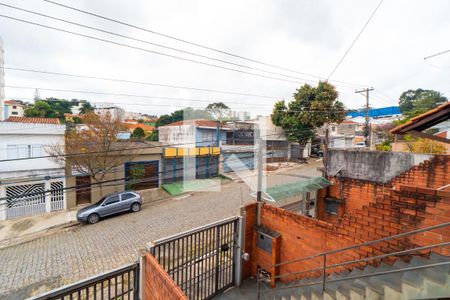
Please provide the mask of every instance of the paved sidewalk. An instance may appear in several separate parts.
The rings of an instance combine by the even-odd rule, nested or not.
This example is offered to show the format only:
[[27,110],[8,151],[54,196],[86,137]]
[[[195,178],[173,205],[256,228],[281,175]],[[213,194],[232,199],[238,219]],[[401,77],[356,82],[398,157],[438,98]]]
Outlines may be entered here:
[[36,236],[57,228],[78,224],[76,217],[76,210],[72,210],[68,211],[62,211],[47,213],[39,215],[15,219],[3,221],[0,224],[0,248],[21,242],[30,239],[35,238]]
[[[244,183],[232,182],[223,186],[221,192],[202,192],[144,205],[142,211],[133,214],[129,213],[103,220],[94,225],[83,225],[65,229],[15,246],[0,249],[0,299],[22,299],[107,271],[137,260],[141,250],[145,249],[146,244],[150,241],[217,221],[238,214],[239,207],[253,200],[248,196],[250,191]],[[268,186],[301,180],[304,177],[321,175],[317,172],[318,163],[312,163],[292,170],[275,172],[268,176]]]

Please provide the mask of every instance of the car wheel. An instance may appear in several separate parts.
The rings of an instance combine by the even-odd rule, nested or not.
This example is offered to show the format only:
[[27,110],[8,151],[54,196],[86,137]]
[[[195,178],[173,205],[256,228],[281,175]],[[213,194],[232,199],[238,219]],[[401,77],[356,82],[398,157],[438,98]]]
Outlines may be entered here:
[[141,207],[142,206],[138,203],[133,203],[131,207],[131,210],[132,212],[136,212],[140,211]]
[[90,215],[89,215],[87,219],[87,223],[92,224],[93,224],[97,223],[100,219],[99,215],[95,213],[94,213]]

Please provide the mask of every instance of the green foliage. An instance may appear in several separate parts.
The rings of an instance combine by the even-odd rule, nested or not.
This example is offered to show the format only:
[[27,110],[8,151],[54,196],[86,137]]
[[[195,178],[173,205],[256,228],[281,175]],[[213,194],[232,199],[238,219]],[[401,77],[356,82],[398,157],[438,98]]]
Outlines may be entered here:
[[208,111],[190,108],[185,108],[187,109],[179,110],[175,111],[170,114],[165,114],[160,116],[156,123],[156,127],[164,126],[165,125],[176,122],[184,120],[193,119],[211,119],[211,115]]
[[132,133],[131,137],[138,138],[143,138],[145,136],[145,132],[142,128],[138,127],[134,129]]
[[43,117],[52,118],[56,118],[55,113],[52,108],[46,101],[42,100],[37,100],[34,104],[29,107],[25,109],[24,113],[26,117],[38,117],[45,118]]
[[[71,113],[71,108],[75,103],[74,101],[70,101],[63,99],[51,98],[47,98],[44,100],[37,100],[27,108],[25,110],[24,114],[28,117],[37,117],[54,118],[58,118],[64,121],[64,114]],[[85,114],[93,111],[93,107],[91,106],[89,102],[86,102],[80,110],[80,114]]]
[[214,102],[216,103],[211,103],[205,108],[208,109],[230,109],[227,105],[222,102]]
[[307,84],[304,85],[294,93],[294,99],[286,105],[285,101],[276,102],[272,115],[272,120],[275,125],[282,127],[287,137],[290,141],[297,142],[303,146],[315,135],[315,130],[327,123],[340,123],[345,117],[346,111],[342,102],[337,101],[338,93],[333,85],[326,82],[319,82],[318,87],[313,87]]
[[145,139],[148,141],[159,141],[159,131],[157,130],[153,130],[151,134]]
[[94,107],[88,102],[85,102],[80,109],[80,114],[85,115],[83,114],[87,114],[94,111]]
[[408,118],[412,118],[436,107],[441,103],[446,102],[448,99],[439,92],[432,90],[424,90],[419,88],[415,90],[410,90],[403,92],[399,98],[399,104],[401,112]]
[[141,124],[145,123],[144,122],[144,119],[138,119],[137,122]]

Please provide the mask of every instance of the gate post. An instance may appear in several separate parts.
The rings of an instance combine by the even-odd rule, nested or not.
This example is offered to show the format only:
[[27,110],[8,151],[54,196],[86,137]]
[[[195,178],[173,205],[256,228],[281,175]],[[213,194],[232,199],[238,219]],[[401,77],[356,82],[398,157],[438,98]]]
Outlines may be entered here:
[[237,221],[236,236],[236,245],[234,250],[235,278],[235,286],[239,287],[242,283],[243,271],[243,267],[242,256],[245,251],[245,208],[241,206],[240,211],[240,216]]
[[0,185],[0,199],[3,199],[1,200],[0,201],[0,221],[5,220],[6,220],[7,211],[6,213],[7,207],[6,192],[6,188],[4,185]]
[[43,194],[45,201],[45,212],[47,212],[47,213],[51,211],[51,193],[52,193],[50,180],[45,179],[44,192],[44,196]]

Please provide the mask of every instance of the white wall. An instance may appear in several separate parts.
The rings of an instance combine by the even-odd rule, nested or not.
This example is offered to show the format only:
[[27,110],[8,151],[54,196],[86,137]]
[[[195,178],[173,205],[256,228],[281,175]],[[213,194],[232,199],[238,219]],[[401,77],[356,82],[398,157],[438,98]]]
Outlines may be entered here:
[[0,67],[3,67],[1,68],[0,69],[0,121],[3,121],[4,119],[4,97],[5,99],[4,87],[5,83],[4,78],[4,68],[3,70],[4,62],[4,57],[3,42],[0,36]]
[[[8,160],[8,145],[41,145],[42,149],[42,156],[47,156],[46,148],[51,145],[60,144],[64,142],[65,125],[51,124],[33,124],[13,122],[0,122],[0,160]],[[62,170],[62,167],[48,158],[38,158],[36,159],[29,159],[12,161],[0,162],[0,178],[31,176],[41,174],[44,176],[52,170],[58,169]]]

